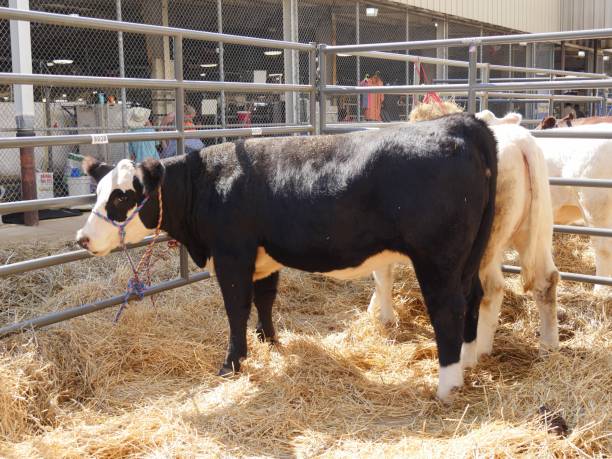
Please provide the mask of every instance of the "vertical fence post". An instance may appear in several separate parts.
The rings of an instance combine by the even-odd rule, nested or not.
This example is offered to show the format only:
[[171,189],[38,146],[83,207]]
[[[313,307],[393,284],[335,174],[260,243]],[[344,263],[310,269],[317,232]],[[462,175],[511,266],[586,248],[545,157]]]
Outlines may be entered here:
[[[406,9],[405,20],[405,40],[410,41],[409,13]],[[409,99],[409,95],[407,92],[405,95],[405,111],[406,121],[408,121],[411,109]],[[406,85],[410,85],[410,62],[406,61],[405,67],[405,71]],[[406,49],[406,55],[409,55],[410,51],[409,49]]]
[[319,83],[318,81],[319,89],[319,133],[324,135],[326,127],[326,96],[324,91],[327,81],[327,74],[326,55],[324,51],[326,47],[325,43],[318,45],[319,73]]
[[[554,90],[550,90],[549,104],[548,109],[548,115],[550,116],[554,116],[554,99],[553,94],[554,96]],[[549,79],[552,81],[554,80],[554,75],[551,74]],[[553,68],[554,66],[554,60],[553,62]]]
[[[10,21],[11,51],[13,73],[32,73],[31,39],[30,28],[30,23],[26,21]],[[21,137],[34,136],[34,98],[32,85],[13,85],[14,92],[15,121],[17,129],[16,136]],[[22,199],[27,200],[37,199],[37,195],[34,147],[20,147],[21,188],[22,194]],[[39,221],[38,211],[24,212],[24,223],[28,226],[38,225]],[[29,10],[29,0],[10,0],[9,7],[25,10]]]
[[309,51],[309,84],[311,87],[309,94],[309,124],[314,128],[315,132],[311,133],[311,135],[317,132],[316,114],[317,112],[316,108],[317,100],[317,64],[316,43],[314,42],[309,43],[315,48]]
[[[175,91],[175,120],[176,128],[180,135],[177,140],[176,155],[181,155],[185,153],[184,144],[184,110],[185,100],[183,87],[178,87]],[[180,34],[174,36],[174,67],[175,79],[178,83],[183,81],[183,38]],[[186,248],[181,244],[180,249],[180,276],[184,279],[189,279],[188,254]]]
[[[356,20],[355,24],[356,28],[356,44],[360,44],[360,1],[358,0],[356,3]],[[356,85],[359,85],[361,78],[361,65],[360,58],[358,55],[356,58]],[[361,94],[357,94],[357,121],[360,122],[361,120]]]
[[[124,41],[123,36],[123,31],[117,32],[118,42],[119,75],[121,79],[125,77]],[[127,102],[126,89],[121,87],[120,93],[121,105],[121,113],[122,131],[126,132],[127,124]],[[116,17],[118,21],[122,21],[122,0],[116,0]],[[128,143],[123,143],[124,158],[129,158]]]
[[[219,82],[225,82],[224,63],[224,42],[218,42],[219,56]],[[225,95],[225,91],[222,90],[220,93],[220,111],[221,125],[224,130],[226,128]],[[218,32],[223,34],[222,4],[222,0],[217,0],[217,18]],[[222,141],[225,142],[227,137],[222,137]]]
[[[490,78],[490,64],[486,63],[484,68],[481,68],[481,79],[482,83],[488,83]],[[483,92],[483,93],[480,97],[480,111],[488,109],[489,96],[487,92]]]
[[476,112],[476,85],[477,75],[478,67],[477,69],[478,48],[476,42],[472,42],[469,46],[469,51],[468,84],[468,112],[472,114]]
[[607,103],[608,97],[608,90],[606,89],[602,89],[602,103],[601,112],[602,110],[601,116],[607,116],[608,114],[608,101]]

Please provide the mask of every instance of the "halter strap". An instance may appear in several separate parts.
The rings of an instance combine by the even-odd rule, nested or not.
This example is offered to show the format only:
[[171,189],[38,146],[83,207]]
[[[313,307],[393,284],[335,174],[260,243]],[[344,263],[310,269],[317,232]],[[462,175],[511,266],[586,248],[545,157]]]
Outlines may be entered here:
[[148,194],[143,200],[129,216],[122,222],[118,222],[99,212],[94,210],[92,212],[93,214],[114,226],[119,230],[121,244],[124,246],[125,245],[126,227],[142,209],[149,199]]

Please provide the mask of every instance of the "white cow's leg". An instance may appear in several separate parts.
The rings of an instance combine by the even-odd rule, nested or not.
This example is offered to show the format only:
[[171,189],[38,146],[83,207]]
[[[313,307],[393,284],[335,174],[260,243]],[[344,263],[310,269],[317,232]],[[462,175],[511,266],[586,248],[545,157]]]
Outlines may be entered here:
[[553,264],[551,268],[547,268],[536,273],[536,284],[534,290],[534,296],[536,304],[538,308],[540,321],[540,349],[543,351],[557,349],[559,345],[557,309],[556,293],[559,276],[558,272]]
[[501,268],[501,261],[496,256],[495,259],[485,267],[481,269],[480,273],[484,294],[480,307],[477,334],[476,357],[477,361],[483,355],[489,354],[492,352],[494,336],[498,323],[498,319],[504,294],[504,280]]
[[[612,277],[612,242],[611,238],[593,237],[591,239],[595,255],[596,276]],[[598,293],[609,293],[612,287],[596,284],[593,290]]]
[[396,322],[397,317],[393,307],[392,297],[393,275],[393,265],[390,264],[373,272],[373,276],[375,284],[375,291],[372,296],[368,309],[368,312],[375,321],[384,325]]

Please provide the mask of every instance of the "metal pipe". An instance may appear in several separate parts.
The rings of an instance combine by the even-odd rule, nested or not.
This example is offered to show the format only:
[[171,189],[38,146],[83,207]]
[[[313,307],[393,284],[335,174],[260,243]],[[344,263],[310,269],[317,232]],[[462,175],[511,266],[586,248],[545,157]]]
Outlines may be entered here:
[[325,131],[326,117],[326,102],[327,80],[327,75],[326,56],[325,51],[326,45],[320,44],[318,47],[319,71],[319,131],[322,135]]
[[[178,131],[169,131],[118,133],[105,134],[108,143],[117,143],[144,140],[165,140],[185,138],[211,138],[227,136],[232,137],[241,136],[289,134],[305,132],[311,132],[314,128],[310,125],[302,125],[288,126],[283,125],[279,126],[271,126],[242,128],[208,129],[188,131],[182,134]],[[34,146],[74,145],[91,144],[95,138],[88,134],[79,134],[77,135],[35,136],[18,138],[6,137],[0,137],[0,149],[19,147],[23,145]]]
[[534,130],[530,132],[534,137],[543,138],[568,138],[591,139],[612,139],[612,131],[608,130],[597,130],[581,131],[575,128],[554,128],[556,129],[542,130]]
[[80,16],[75,16],[37,11],[23,11],[11,8],[0,7],[0,19],[26,21],[72,27],[140,34],[168,36],[181,36],[185,39],[219,42],[250,46],[291,49],[306,51],[311,49],[309,45],[295,42],[248,37],[171,27],[128,22]]
[[0,203],[0,215],[4,215],[12,213],[33,211],[36,210],[60,208],[81,205],[91,204],[95,203],[96,198],[96,194],[91,194],[87,195],[54,198],[27,200],[23,201],[7,202]]
[[468,49],[469,57],[468,80],[468,98],[467,111],[472,114],[476,112],[476,93],[475,88],[478,69],[477,66],[478,53],[477,51],[478,49],[477,44],[473,42],[469,46],[469,51]]
[[197,90],[213,92],[219,92],[223,90],[230,92],[268,93],[295,92],[309,92],[310,85],[230,82],[184,80],[180,82],[170,79],[152,79],[82,76],[7,73],[2,72],[0,76],[0,84],[30,84],[40,86],[53,85],[67,87],[97,87],[147,89],[164,89],[171,90],[180,87],[190,90]]
[[[356,44],[360,44],[360,2],[361,1],[357,0],[355,4],[356,12]],[[359,85],[361,78],[361,66],[360,57],[356,55],[356,84]],[[361,96],[357,94],[357,121],[360,122],[361,120]]]
[[[572,273],[564,272],[560,272],[560,278],[565,281],[582,282],[595,284],[608,285],[612,286],[612,278],[608,277],[587,275],[581,274]],[[502,270],[505,272],[515,274],[520,274],[521,270],[519,267],[507,265],[502,265]]]
[[[120,78],[125,78],[125,69],[124,46],[123,31],[117,32],[118,42],[119,75]],[[121,88],[120,91],[121,105],[122,103],[121,112],[122,130],[125,131],[127,127],[127,101],[126,88]],[[117,21],[122,21],[122,0],[116,0],[116,13]],[[128,144],[124,143],[123,147],[124,151],[124,158],[129,158]]]
[[557,186],[567,186],[582,187],[605,188],[612,188],[612,179],[572,179],[556,177],[550,177],[549,180],[550,185]]
[[598,29],[577,31],[561,32],[552,32],[533,34],[525,34],[469,37],[440,40],[428,40],[399,42],[379,43],[360,45],[342,45],[330,46],[326,49],[326,53],[336,53],[340,52],[345,53],[363,51],[383,51],[404,50],[408,48],[417,49],[428,49],[440,47],[458,47],[467,46],[472,43],[479,45],[490,45],[547,42],[565,40],[581,40],[612,37],[612,28]]
[[[219,79],[221,82],[225,82],[224,59],[224,42],[218,42],[219,56]],[[226,102],[225,95],[225,91],[220,91],[220,107],[221,127],[226,129],[226,113],[225,108]],[[217,24],[219,33],[223,33],[222,0],[217,0]],[[224,142],[227,140],[223,136],[222,141]]]
[[585,235],[603,237],[612,237],[612,229],[606,228],[584,227],[573,226],[567,225],[554,225],[553,230],[555,231],[553,232]]
[[[25,331],[38,329],[50,325],[88,314],[121,304],[124,302],[124,294],[120,295],[96,302],[75,307],[61,311],[49,313],[35,318],[4,326],[0,330],[0,338],[16,333]],[[212,276],[207,272],[199,272],[186,279],[181,278],[163,282],[153,286],[144,291],[144,296],[147,297],[168,290],[184,286],[202,280],[208,279]],[[136,295],[132,294],[129,299],[133,299]]]
[[309,118],[308,123],[312,126],[316,126],[317,100],[317,92],[316,88],[317,82],[317,58],[316,49],[308,52],[309,58],[309,83],[311,87],[311,90],[309,94]]
[[[0,266],[0,278],[23,273],[85,259],[94,258],[94,255],[90,254],[87,250],[78,250],[70,252],[13,263]],[[153,240],[153,236],[148,236],[138,243],[126,245],[128,249],[132,249],[148,245]],[[157,243],[163,242],[171,240],[170,236],[162,235],[157,238]],[[112,253],[121,252],[122,248],[115,248]]]
[[189,255],[187,250],[185,246],[181,244],[179,251],[179,266],[180,274],[181,278],[188,280],[190,276],[189,269]]

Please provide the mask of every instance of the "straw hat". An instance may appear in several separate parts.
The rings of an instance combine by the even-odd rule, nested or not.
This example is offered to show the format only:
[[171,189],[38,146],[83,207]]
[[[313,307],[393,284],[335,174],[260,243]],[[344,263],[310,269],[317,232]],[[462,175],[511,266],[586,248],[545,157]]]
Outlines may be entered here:
[[134,107],[129,110],[127,123],[129,128],[136,129],[144,126],[146,122],[149,118],[151,110],[143,107]]

